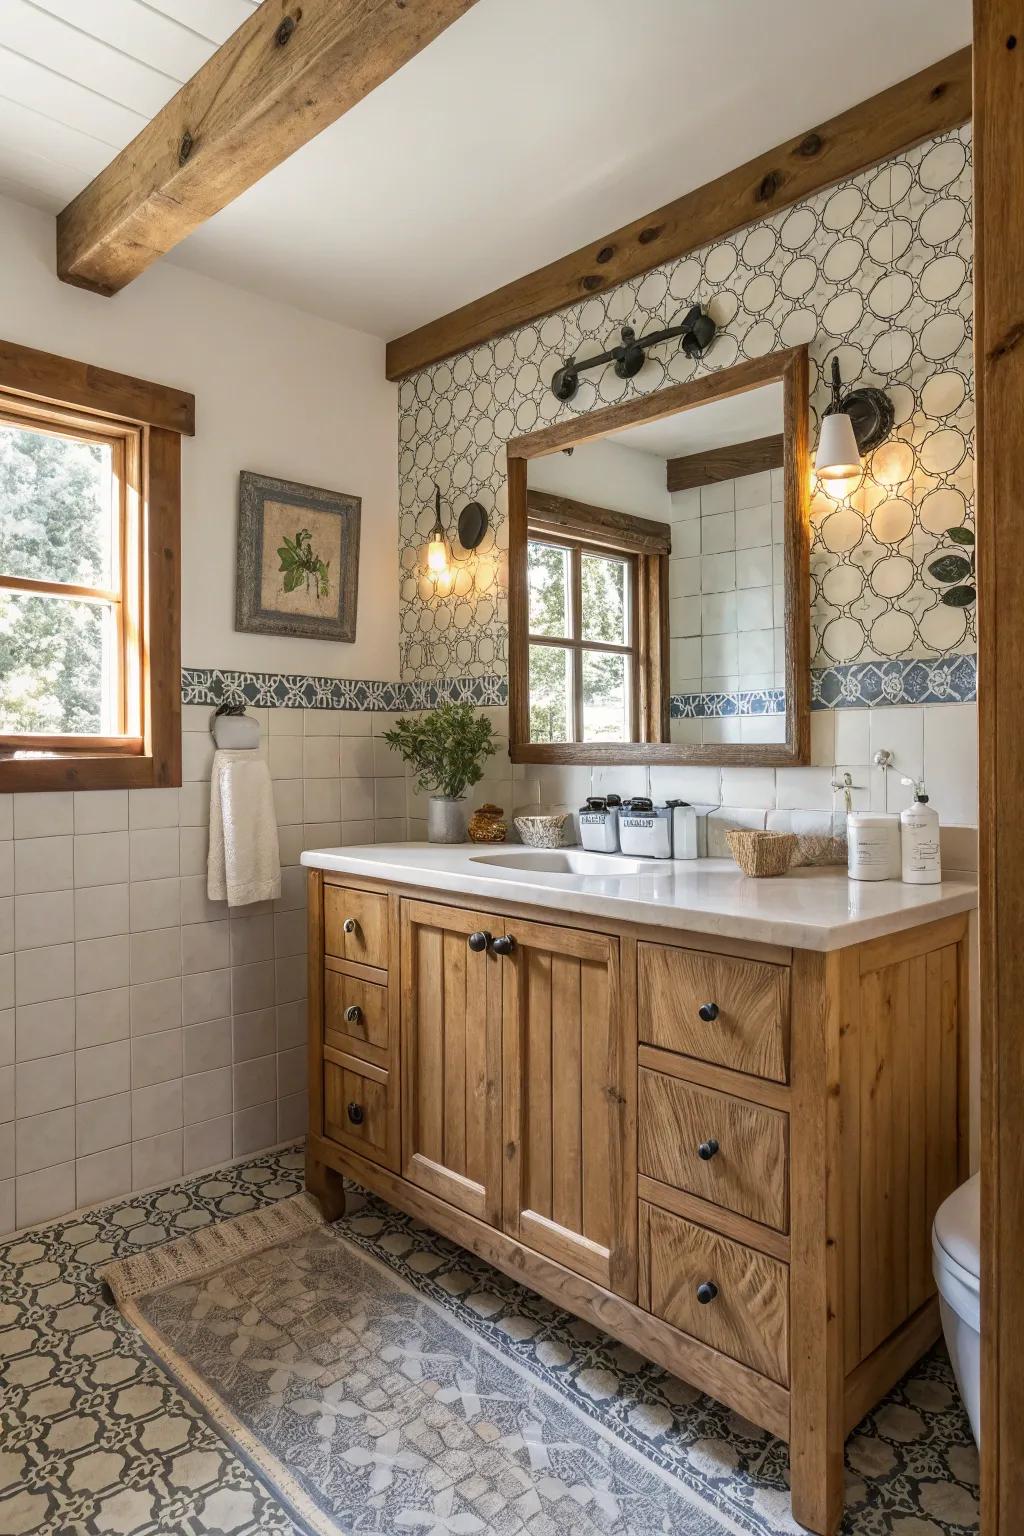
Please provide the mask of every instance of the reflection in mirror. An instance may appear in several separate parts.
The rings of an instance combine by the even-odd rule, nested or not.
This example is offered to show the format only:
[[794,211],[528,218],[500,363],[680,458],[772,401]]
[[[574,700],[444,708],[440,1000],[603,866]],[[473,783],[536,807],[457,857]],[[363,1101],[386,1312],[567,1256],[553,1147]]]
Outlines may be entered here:
[[[778,380],[530,459],[527,464],[528,699],[530,743],[606,744],[654,741],[691,745],[786,742],[785,668],[784,389]],[[643,609],[659,596],[657,623],[645,625]]]

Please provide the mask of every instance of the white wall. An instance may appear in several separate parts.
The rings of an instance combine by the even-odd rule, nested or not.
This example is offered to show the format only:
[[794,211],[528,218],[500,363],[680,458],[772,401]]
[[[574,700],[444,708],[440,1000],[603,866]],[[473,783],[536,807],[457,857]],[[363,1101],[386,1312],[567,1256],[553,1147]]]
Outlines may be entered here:
[[[394,566],[397,523],[396,388],[385,380],[382,341],[160,262],[114,299],[105,299],[56,281],[54,220],[48,215],[0,197],[0,338],[191,391],[197,398],[197,436],[183,441],[183,572],[182,665],[381,679],[398,676],[398,594]],[[238,473],[243,468],[362,496],[359,611],[356,641],[350,644],[235,633],[233,626]]]

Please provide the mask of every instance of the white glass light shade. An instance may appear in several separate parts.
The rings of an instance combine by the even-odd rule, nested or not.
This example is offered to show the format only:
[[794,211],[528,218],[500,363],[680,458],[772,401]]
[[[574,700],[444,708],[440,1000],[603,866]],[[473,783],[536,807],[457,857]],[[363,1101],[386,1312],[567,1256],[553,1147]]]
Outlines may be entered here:
[[843,480],[858,476],[861,471],[861,460],[851,419],[845,412],[836,412],[822,417],[814,468],[822,480]]

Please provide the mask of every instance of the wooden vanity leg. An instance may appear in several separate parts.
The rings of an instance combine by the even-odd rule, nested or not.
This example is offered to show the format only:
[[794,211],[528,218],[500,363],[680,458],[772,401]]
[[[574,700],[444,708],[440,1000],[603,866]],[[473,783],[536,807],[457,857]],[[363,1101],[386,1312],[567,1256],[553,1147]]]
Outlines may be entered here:
[[839,1051],[843,998],[844,951],[825,955],[796,950],[793,955],[791,1029],[791,1211],[790,1334],[791,1338],[790,1425],[791,1496],[794,1519],[820,1536],[832,1536],[842,1516],[844,1476],[844,1363],[842,1313]]
[[309,1151],[306,1152],[305,1181],[306,1189],[318,1199],[327,1221],[332,1222],[344,1214],[345,1208],[344,1182],[341,1175],[326,1164],[314,1160]]

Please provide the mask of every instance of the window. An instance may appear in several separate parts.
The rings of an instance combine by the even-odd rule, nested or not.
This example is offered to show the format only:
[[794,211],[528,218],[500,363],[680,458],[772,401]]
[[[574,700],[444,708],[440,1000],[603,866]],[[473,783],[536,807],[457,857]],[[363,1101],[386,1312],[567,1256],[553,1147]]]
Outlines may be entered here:
[[[138,786],[180,783],[180,657],[178,631],[179,432],[109,414],[111,388],[137,408],[141,391],[151,391],[157,415],[165,402],[159,388],[0,343],[0,790]],[[63,400],[44,401],[18,386],[37,383],[43,357],[48,382],[64,383]],[[84,408],[101,395],[103,411]]]
[[636,556],[613,553],[576,539],[548,537],[528,539],[529,669],[530,740],[536,742],[624,742],[638,739]]

